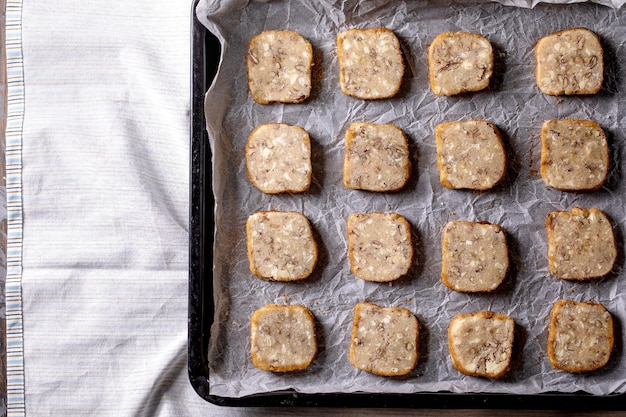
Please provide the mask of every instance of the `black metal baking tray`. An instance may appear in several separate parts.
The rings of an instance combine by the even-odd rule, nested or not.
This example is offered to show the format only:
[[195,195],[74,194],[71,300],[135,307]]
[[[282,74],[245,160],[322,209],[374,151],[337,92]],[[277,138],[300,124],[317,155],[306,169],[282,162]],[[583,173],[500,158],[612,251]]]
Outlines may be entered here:
[[364,408],[383,407],[387,408],[498,409],[626,410],[626,394],[603,396],[596,396],[584,393],[551,393],[535,395],[433,393],[392,394],[346,393],[305,394],[292,391],[277,391],[237,398],[218,396],[211,394],[207,353],[214,313],[212,269],[213,265],[214,207],[215,202],[211,186],[212,182],[211,151],[205,126],[204,107],[204,96],[215,75],[221,50],[219,42],[195,17],[195,0],[192,9],[191,66],[190,197],[189,308],[188,313],[188,370],[190,382],[197,393],[208,402],[222,406],[259,407],[293,406],[300,407],[355,407]]

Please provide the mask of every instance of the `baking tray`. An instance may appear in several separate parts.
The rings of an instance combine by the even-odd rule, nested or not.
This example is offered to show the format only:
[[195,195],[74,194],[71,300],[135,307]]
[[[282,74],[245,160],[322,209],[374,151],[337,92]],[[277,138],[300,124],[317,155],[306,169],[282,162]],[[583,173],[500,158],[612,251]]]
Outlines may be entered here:
[[221,50],[219,42],[195,17],[196,0],[192,6],[191,43],[191,119],[190,142],[190,227],[188,341],[188,371],[190,382],[197,394],[208,402],[222,406],[249,407],[271,407],[282,406],[305,407],[353,407],[366,408],[381,407],[390,408],[493,409],[626,410],[626,394],[599,396],[582,393],[549,393],[533,395],[491,394],[470,393],[472,394],[446,392],[401,394],[343,393],[304,394],[291,390],[270,392],[235,398],[213,395],[209,383],[209,367],[207,353],[214,318],[213,281],[214,206],[215,202],[212,187],[212,155],[205,126],[204,107],[204,96],[216,73]]

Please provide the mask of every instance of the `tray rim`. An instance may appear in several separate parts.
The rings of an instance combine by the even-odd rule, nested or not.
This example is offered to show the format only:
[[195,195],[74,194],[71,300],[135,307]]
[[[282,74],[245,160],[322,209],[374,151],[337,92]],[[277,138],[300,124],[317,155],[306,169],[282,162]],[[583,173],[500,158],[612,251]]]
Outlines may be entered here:
[[498,393],[454,393],[450,392],[376,393],[361,392],[349,393],[301,393],[294,390],[273,391],[241,397],[227,397],[210,394],[207,348],[211,335],[210,328],[214,318],[212,275],[214,213],[214,200],[210,165],[212,157],[205,126],[204,97],[213,80],[219,54],[212,55],[207,49],[207,43],[214,45],[217,41],[196,17],[195,10],[199,0],[193,0],[191,10],[191,71],[190,158],[189,257],[188,324],[188,378],[195,392],[206,401],[215,405],[230,407],[329,407],[352,408],[479,409],[534,409],[557,410],[626,410],[626,393],[598,396],[582,392],[568,393],[551,392],[542,394],[522,395]]

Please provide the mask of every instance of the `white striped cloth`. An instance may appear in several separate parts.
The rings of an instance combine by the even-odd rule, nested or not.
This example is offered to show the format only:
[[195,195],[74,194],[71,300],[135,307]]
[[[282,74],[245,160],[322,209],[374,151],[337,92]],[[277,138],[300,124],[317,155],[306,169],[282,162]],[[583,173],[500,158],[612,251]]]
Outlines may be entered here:
[[187,378],[187,312],[190,59],[191,0],[113,0],[105,2],[75,0],[26,1],[7,0],[6,41],[8,78],[7,151],[8,270],[6,283],[8,416],[183,416],[211,414],[217,408],[201,399],[193,390]]

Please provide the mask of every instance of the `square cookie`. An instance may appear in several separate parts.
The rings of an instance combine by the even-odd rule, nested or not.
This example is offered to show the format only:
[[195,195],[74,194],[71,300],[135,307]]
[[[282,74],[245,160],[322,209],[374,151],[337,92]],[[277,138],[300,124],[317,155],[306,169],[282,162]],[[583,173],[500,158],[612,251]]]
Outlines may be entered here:
[[373,212],[361,214],[353,214],[349,216],[347,225],[348,245],[348,252],[351,270],[355,276],[366,281],[381,282],[387,282],[395,280],[408,273],[413,257],[413,250],[410,225],[404,217],[396,213],[385,213]]
[[543,93],[551,95],[595,94],[601,89],[603,81],[603,50],[599,37],[590,30],[583,28],[575,28],[561,31],[545,36],[538,41],[535,48],[536,66],[536,84]]
[[250,336],[252,364],[259,369],[276,372],[286,372],[306,369],[312,362],[317,354],[317,345],[314,316],[306,307],[299,305],[286,305],[268,304],[255,311],[251,317],[251,331]]
[[541,155],[541,174],[546,185],[565,191],[584,190],[594,190],[600,188],[607,177],[609,165],[609,151],[605,133],[598,123],[590,120],[553,119],[545,121],[542,126],[541,135],[542,146]]
[[456,291],[465,292],[488,292],[497,288],[506,277],[509,266],[508,250],[505,231],[498,225],[483,222],[451,221],[446,224],[443,232],[442,251],[442,269],[441,278],[446,287]]
[[453,365],[458,371],[467,375],[485,377],[494,379],[502,377],[509,370],[511,361],[514,337],[514,320],[509,316],[488,311],[480,311],[480,312],[461,314],[455,316],[449,324],[448,333],[448,343]]
[[428,48],[429,79],[432,92],[442,96],[450,96],[462,93],[482,90],[488,87],[493,71],[494,59],[492,45],[486,38],[480,35],[466,32],[446,32],[437,36]]
[[250,40],[246,57],[249,90],[255,102],[262,104],[266,104],[274,102],[285,103],[299,103],[310,97],[311,85],[311,69],[313,65],[313,53],[311,43],[296,32],[284,30],[270,30],[258,34]]
[[613,349],[614,341],[613,321],[611,315],[602,304],[598,304],[583,302],[577,302],[569,300],[559,300],[552,308],[550,318],[548,346],[548,354],[550,361],[554,368],[575,373],[593,371],[606,365]]
[[280,123],[268,123],[256,127],[249,136],[245,150],[246,162],[248,177],[252,184],[261,191],[268,194],[275,194],[284,192],[295,193],[308,190],[311,182],[311,150],[309,134],[301,127]]
[[436,128],[437,163],[440,175],[440,182],[443,187],[454,189],[461,189],[484,190],[492,188],[503,179],[506,171],[506,155],[499,130],[493,123],[483,120],[470,120],[464,121],[446,122],[439,124]]
[[252,214],[248,219],[246,225],[248,258],[251,272],[260,278],[276,281],[292,281],[306,278],[311,274],[317,261],[318,249],[308,219],[300,213],[294,212],[265,211]]
[[411,164],[409,158],[409,152],[407,139],[402,130],[391,124],[376,124],[359,122],[350,124],[345,136],[345,152],[343,174],[344,185],[348,188],[379,192],[394,191],[401,189],[406,183],[410,175]]
[[390,98],[398,93],[404,72],[404,63],[398,39],[392,30],[384,28],[373,28],[371,29],[353,29],[342,32],[337,35],[337,47],[340,75],[340,84],[342,92],[346,95],[361,99],[377,99]]
[[605,276],[613,269],[617,256],[617,252],[614,234],[610,220],[602,211],[595,208],[586,209],[575,207],[570,211],[555,211],[548,214],[546,221],[546,225],[548,240],[548,257],[550,273],[558,278],[572,280],[584,280],[598,278]]
[[393,307],[381,307],[371,303],[364,302],[355,305],[349,357],[350,363],[357,368],[380,376],[399,376],[408,374],[415,368],[419,357],[419,325],[415,316],[408,309]]

